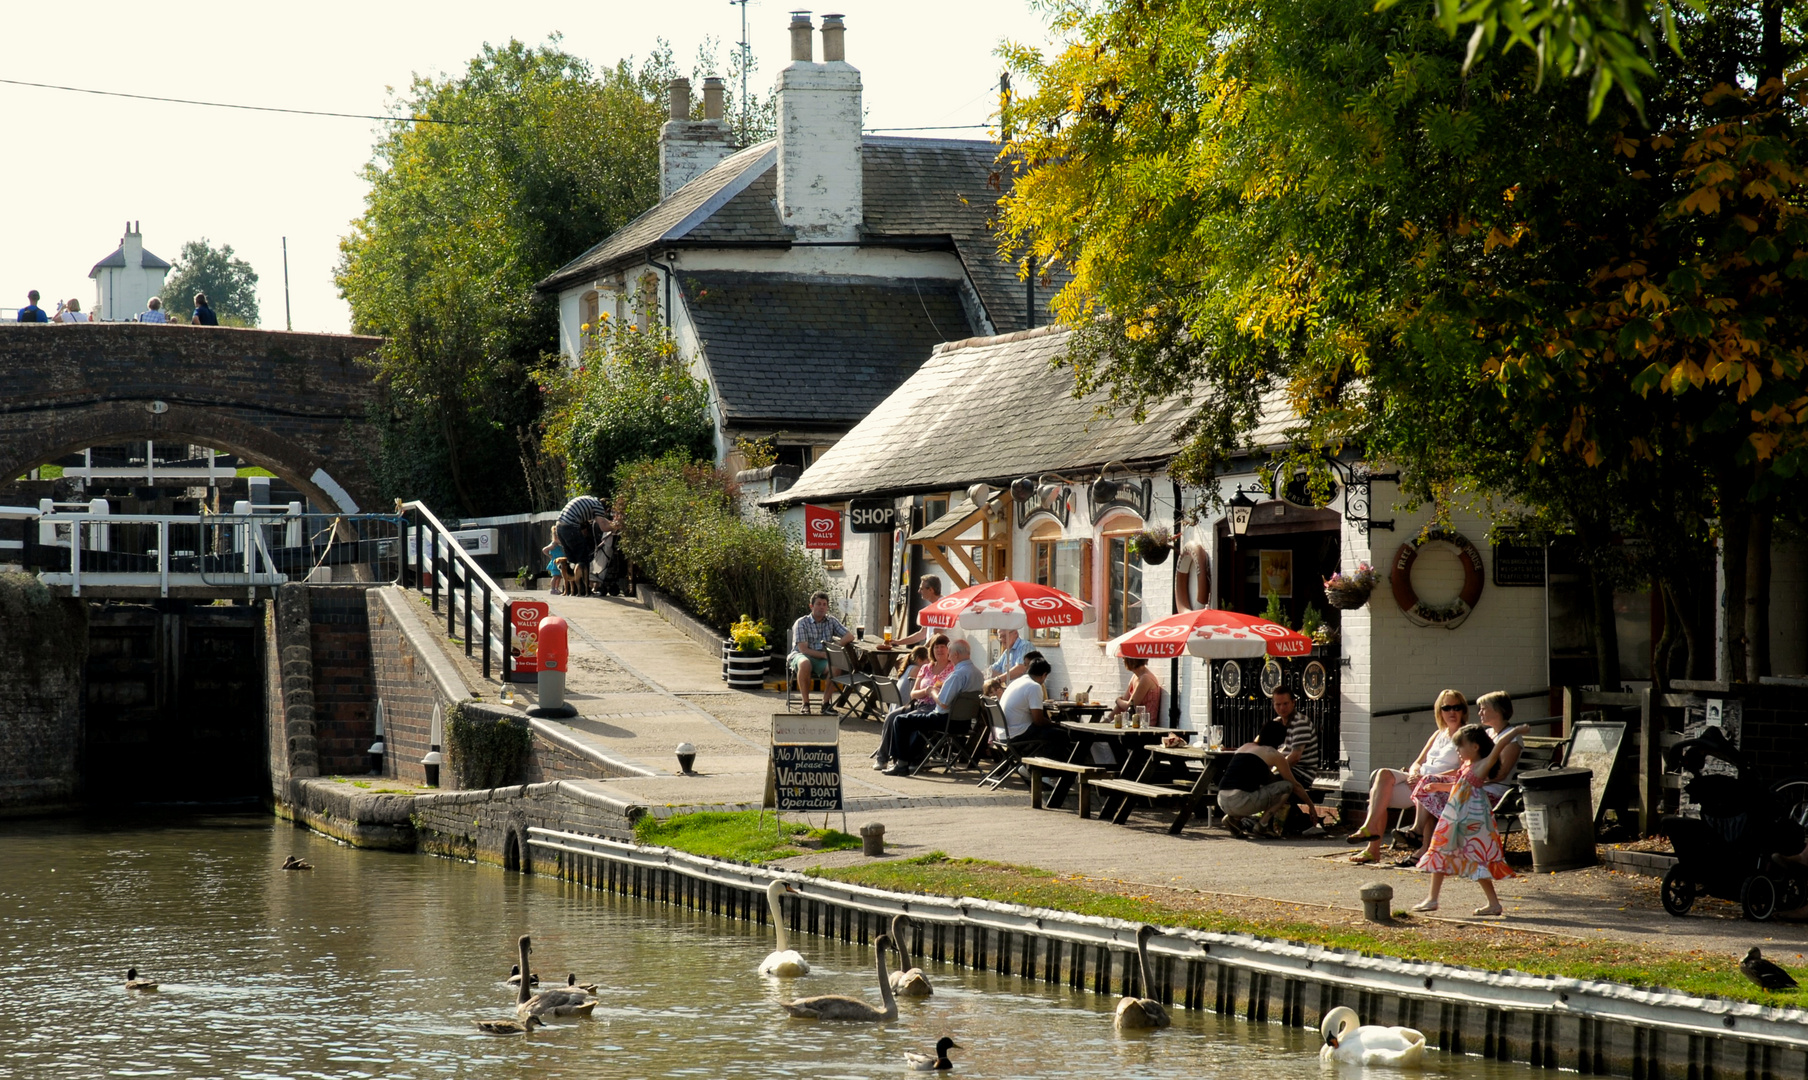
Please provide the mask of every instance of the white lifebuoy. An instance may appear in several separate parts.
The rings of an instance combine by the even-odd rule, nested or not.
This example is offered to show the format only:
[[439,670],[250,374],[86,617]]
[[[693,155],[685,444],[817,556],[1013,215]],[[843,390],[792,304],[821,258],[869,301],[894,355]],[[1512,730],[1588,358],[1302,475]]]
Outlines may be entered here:
[[1203,544],[1193,540],[1182,545],[1175,566],[1175,610],[1181,612],[1201,609],[1208,605],[1210,596],[1210,561]]

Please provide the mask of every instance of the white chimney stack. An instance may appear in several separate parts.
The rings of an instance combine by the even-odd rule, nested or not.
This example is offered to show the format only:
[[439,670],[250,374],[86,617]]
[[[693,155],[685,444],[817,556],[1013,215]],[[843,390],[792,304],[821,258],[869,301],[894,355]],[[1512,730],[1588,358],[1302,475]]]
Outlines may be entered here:
[[792,62],[779,73],[777,84],[778,164],[777,199],[783,223],[791,228],[799,241],[842,242],[858,240],[863,217],[861,73],[845,61],[843,16],[834,13],[823,17],[824,61],[813,61],[810,12],[792,13]]
[[704,121],[690,120],[691,88],[688,78],[673,78],[668,85],[669,119],[662,127],[659,141],[660,159],[660,196],[663,200],[731,154],[734,149],[730,132],[723,117],[723,87],[721,79],[711,76],[704,81]]

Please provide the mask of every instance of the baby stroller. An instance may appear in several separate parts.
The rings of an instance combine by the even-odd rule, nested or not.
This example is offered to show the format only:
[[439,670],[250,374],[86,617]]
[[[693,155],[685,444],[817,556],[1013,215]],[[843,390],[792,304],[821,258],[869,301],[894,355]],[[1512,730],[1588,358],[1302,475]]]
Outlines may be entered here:
[[[1701,736],[1678,743],[1667,755],[1669,767],[1694,774],[1684,787],[1690,799],[1701,808],[1699,818],[1667,814],[1660,823],[1660,831],[1670,839],[1678,860],[1662,880],[1661,899],[1666,912],[1679,917],[1687,914],[1697,896],[1708,895],[1739,903],[1747,919],[1766,921],[1778,911],[1800,907],[1808,897],[1808,876],[1771,858],[1772,853],[1795,853],[1802,849],[1804,835],[1800,799],[1803,781],[1786,781],[1771,790],[1747,781],[1751,763],[1717,728],[1708,728]],[[1734,768],[1733,774],[1704,772],[1708,757],[1718,758]]]

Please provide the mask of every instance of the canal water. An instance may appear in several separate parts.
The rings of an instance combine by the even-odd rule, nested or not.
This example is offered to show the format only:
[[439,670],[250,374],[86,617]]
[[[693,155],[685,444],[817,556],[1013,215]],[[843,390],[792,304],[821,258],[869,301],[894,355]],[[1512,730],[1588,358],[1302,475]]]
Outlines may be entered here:
[[[754,974],[773,940],[749,924],[442,859],[354,850],[259,815],[174,818],[128,827],[85,821],[0,822],[0,1076],[29,1080],[52,1077],[876,1077],[902,1075],[905,1050],[926,1051],[945,1033],[965,1048],[953,1053],[959,1075],[994,1077],[1292,1078],[1320,1074],[1316,1034],[1177,1010],[1175,1027],[1152,1035],[1120,1035],[1112,1029],[1112,999],[922,961],[936,988],[931,999],[901,1001],[898,1021],[882,1025],[793,1021],[777,1005],[794,994],[851,993],[878,1002],[871,949],[803,936],[793,941],[815,968],[810,976],[784,983]],[[520,933],[534,936],[536,970],[547,983],[571,972],[602,985],[596,1014],[512,1039],[481,1035],[473,1020],[512,1016],[513,991],[503,982]],[[1530,1077],[1529,1070],[1431,1053],[1425,1076]],[[128,965],[162,984],[155,994],[130,994],[120,987]],[[311,872],[283,872],[277,868],[292,853],[315,864]]]

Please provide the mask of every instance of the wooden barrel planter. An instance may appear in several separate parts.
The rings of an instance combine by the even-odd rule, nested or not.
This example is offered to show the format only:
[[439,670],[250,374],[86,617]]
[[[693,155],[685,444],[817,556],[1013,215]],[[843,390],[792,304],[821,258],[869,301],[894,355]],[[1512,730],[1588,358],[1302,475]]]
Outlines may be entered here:
[[724,642],[723,655],[724,664],[723,677],[731,688],[759,690],[763,688],[769,663],[769,655],[766,650],[746,651],[735,649],[732,640]]

